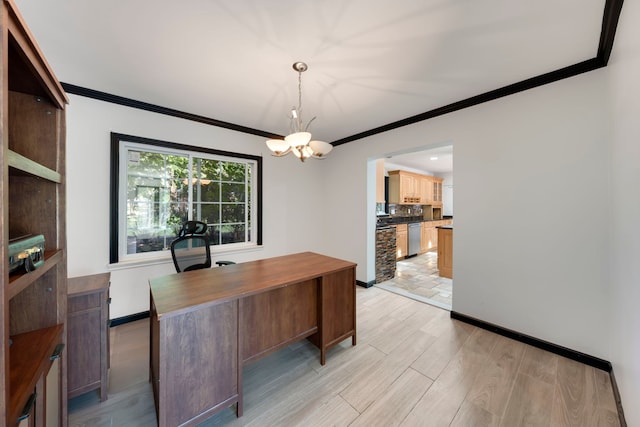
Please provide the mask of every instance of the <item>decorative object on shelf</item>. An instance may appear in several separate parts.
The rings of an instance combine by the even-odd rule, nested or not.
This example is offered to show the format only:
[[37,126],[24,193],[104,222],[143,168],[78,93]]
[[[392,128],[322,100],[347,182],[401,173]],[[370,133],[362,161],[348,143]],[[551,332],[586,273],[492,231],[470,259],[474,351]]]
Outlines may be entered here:
[[298,107],[293,107],[291,111],[290,122],[290,129],[289,134],[283,139],[271,139],[266,141],[268,148],[272,151],[272,155],[279,157],[283,156],[291,152],[303,162],[310,157],[322,159],[332,150],[333,146],[326,142],[315,140],[311,140],[311,134],[308,130],[310,123],[317,117],[313,117],[305,126],[302,117],[302,73],[308,69],[307,63],[302,62],[295,62],[292,67],[298,72]]
[[22,271],[27,273],[32,271],[44,264],[44,235],[28,235],[13,239],[10,239],[8,249],[9,258],[10,274],[15,272]]

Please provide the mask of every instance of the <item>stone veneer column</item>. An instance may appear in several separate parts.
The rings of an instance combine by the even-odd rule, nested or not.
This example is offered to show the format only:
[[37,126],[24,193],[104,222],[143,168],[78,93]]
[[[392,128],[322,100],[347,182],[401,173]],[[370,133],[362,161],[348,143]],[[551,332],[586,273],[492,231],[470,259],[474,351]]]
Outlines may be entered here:
[[390,226],[377,229],[376,234],[375,270],[375,280],[377,284],[394,278],[396,269],[396,231],[395,226]]

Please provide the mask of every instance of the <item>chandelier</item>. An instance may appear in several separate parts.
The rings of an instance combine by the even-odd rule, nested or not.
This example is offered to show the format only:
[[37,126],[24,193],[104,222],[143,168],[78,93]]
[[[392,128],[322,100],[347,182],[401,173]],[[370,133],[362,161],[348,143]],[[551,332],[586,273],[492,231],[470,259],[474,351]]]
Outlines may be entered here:
[[298,72],[298,107],[292,107],[290,118],[290,125],[289,134],[283,139],[270,139],[266,141],[268,148],[272,151],[272,155],[279,157],[292,153],[303,162],[310,157],[322,159],[332,150],[333,146],[326,142],[315,140],[311,140],[311,134],[308,130],[310,123],[317,117],[313,117],[305,126],[302,117],[302,73],[308,69],[307,63],[302,62],[295,62],[292,68]]

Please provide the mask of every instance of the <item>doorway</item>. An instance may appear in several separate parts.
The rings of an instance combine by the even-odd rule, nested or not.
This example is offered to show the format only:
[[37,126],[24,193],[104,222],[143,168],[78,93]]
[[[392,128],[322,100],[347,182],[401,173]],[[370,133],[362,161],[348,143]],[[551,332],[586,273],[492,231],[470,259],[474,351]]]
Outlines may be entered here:
[[[429,175],[442,178],[442,203],[436,207],[441,210],[441,217],[432,215],[433,205],[411,205],[387,203],[384,210],[378,202],[376,209],[379,223],[400,223],[406,219],[407,212],[411,212],[411,220],[415,221],[416,212],[423,216],[423,226],[429,228],[422,237],[431,240],[433,233],[437,233],[435,226],[442,226],[453,222],[453,144],[445,144],[436,147],[426,148],[408,153],[390,154],[384,158],[384,173],[388,176],[388,171],[403,170],[413,174]],[[396,260],[396,271],[394,277],[380,282],[375,285],[386,290],[448,310],[452,310],[453,292],[453,279],[440,276],[438,268],[437,237],[433,245],[429,245],[416,255]],[[383,220],[380,215],[387,216]]]

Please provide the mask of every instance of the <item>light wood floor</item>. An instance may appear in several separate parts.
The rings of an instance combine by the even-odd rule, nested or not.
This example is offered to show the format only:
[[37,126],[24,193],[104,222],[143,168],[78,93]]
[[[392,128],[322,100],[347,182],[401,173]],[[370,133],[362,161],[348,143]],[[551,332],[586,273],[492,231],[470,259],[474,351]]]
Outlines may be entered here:
[[[326,366],[320,366],[318,350],[305,340],[246,367],[244,375],[245,415],[238,420],[230,408],[205,421],[202,426],[547,426],[619,426],[611,384],[607,373],[451,319],[448,311],[373,287],[357,289],[357,346],[352,347],[349,339],[328,352]],[[99,404],[96,394],[90,393],[70,401],[69,426],[152,426],[156,424],[152,393],[148,378],[148,319],[111,328],[112,345],[109,399]]]

